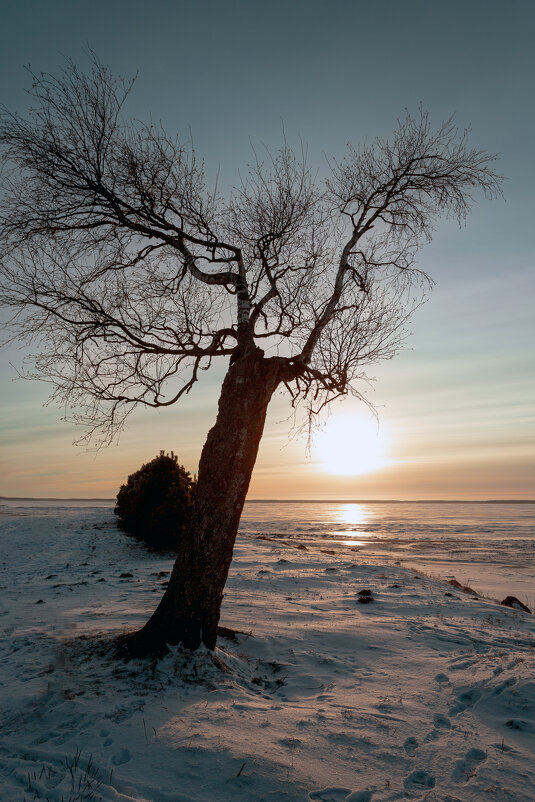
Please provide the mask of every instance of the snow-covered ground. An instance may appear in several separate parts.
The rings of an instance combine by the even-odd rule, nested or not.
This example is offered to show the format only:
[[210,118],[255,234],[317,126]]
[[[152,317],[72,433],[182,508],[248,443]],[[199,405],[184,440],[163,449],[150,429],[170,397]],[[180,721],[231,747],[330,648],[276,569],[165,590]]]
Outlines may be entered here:
[[[129,800],[157,802],[254,802],[258,800],[319,800],[325,802],[379,802],[398,799],[530,801],[535,800],[535,616],[499,606],[494,600],[473,597],[445,583],[394,564],[359,564],[362,555],[245,536],[239,538],[225,598],[222,623],[250,633],[235,643],[221,640],[214,656],[201,650],[192,655],[176,648],[159,663],[118,663],[112,656],[109,639],[119,632],[140,626],[157,603],[173,560],[152,554],[116,530],[109,510],[78,510],[51,514],[3,515],[0,522],[1,652],[0,799],[5,800]],[[372,590],[374,603],[358,603],[360,589]]]

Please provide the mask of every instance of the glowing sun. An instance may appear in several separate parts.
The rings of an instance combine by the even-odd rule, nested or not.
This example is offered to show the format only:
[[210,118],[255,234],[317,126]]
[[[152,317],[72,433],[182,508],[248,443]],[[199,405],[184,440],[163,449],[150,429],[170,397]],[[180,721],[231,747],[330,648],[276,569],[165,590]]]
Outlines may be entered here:
[[384,434],[379,428],[375,420],[348,417],[343,419],[332,419],[328,421],[325,427],[315,438],[314,451],[321,464],[321,468],[327,473],[342,475],[357,475],[374,471],[384,466],[386,462],[384,454],[385,450],[385,439]]

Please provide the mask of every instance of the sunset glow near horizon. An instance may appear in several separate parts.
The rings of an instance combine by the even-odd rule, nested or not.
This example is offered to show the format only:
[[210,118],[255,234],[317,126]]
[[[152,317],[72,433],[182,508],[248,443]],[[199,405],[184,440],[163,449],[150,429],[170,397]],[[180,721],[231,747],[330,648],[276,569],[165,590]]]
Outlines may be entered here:
[[[307,142],[310,164],[325,174],[325,157],[341,158],[348,140],[353,144],[390,134],[404,108],[427,107],[435,124],[455,112],[458,126],[472,125],[471,144],[501,155],[496,169],[507,177],[504,201],[479,199],[464,228],[446,220],[438,226],[431,244],[423,247],[418,264],[438,283],[411,323],[407,347],[396,358],[369,371],[371,381],[360,388],[377,408],[379,424],[365,406],[353,399],[337,402],[307,449],[307,436],[291,437],[293,418],[288,396],[282,392],[272,399],[248,498],[353,499],[533,499],[535,483],[533,304],[535,289],[532,218],[534,111],[529,103],[535,70],[531,43],[535,8],[518,0],[470,4],[389,3],[379,9],[342,0],[332,7],[320,2],[273,3],[189,4],[94,3],[90,9],[64,0],[41,6],[23,1],[6,7],[0,41],[1,102],[24,113],[29,80],[23,64],[55,73],[64,53],[83,66],[86,41],[116,74],[139,74],[127,107],[129,117],[160,120],[170,133],[192,134],[199,157],[205,157],[208,178],[220,173],[220,190],[234,185],[251,156],[250,141],[276,148],[281,142],[281,119],[289,141]],[[0,496],[113,497],[126,477],[162,450],[174,450],[185,467],[194,474],[207,432],[214,423],[225,364],[214,365],[187,397],[170,409],[136,411],[118,443],[96,454],[71,444],[82,432],[62,420],[63,411],[46,404],[47,385],[14,379],[27,352],[12,344],[0,351]],[[380,36],[384,60],[378,65],[376,36]],[[182,33],[197,30],[202,19],[202,40]],[[275,37],[280,56],[273,60],[271,44]],[[355,25],[362,35],[357,48],[354,43]],[[227,48],[230,35],[241,47]]]

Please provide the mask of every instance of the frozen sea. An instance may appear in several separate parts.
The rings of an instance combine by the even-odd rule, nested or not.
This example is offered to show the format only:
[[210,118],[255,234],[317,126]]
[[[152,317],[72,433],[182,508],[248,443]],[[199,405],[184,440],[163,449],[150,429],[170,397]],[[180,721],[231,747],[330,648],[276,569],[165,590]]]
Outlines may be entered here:
[[[514,595],[535,609],[535,504],[526,502],[377,502],[247,501],[240,526],[240,538],[266,537],[334,551],[342,550],[355,552],[355,561],[373,563],[392,563],[416,568],[434,576],[453,578],[471,586],[480,594],[500,599],[507,595]],[[0,532],[9,518],[22,516],[32,518],[43,516],[100,519],[112,522],[114,500],[0,499]]]
[[[18,500],[3,501],[0,525],[0,802],[87,800],[148,802],[395,802],[402,799],[513,802],[535,801],[535,616],[498,605],[494,599],[513,594],[534,606],[533,504],[247,503],[223,602],[221,623],[240,632],[236,642],[220,637],[214,655],[201,648],[194,655],[174,646],[160,661],[122,663],[114,658],[113,643],[118,634],[139,629],[148,619],[167,585],[174,555],[151,552],[116,528],[112,501]],[[432,575],[469,581],[479,595],[460,592]],[[375,603],[359,603],[365,589]]]

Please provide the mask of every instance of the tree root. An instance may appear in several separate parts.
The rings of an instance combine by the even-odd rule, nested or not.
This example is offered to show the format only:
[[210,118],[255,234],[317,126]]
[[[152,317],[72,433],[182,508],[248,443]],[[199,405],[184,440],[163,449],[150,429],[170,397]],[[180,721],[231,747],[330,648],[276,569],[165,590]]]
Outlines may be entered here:
[[[122,635],[117,638],[115,643],[116,647],[116,656],[120,659],[128,661],[134,659],[159,659],[169,652],[169,644],[154,636],[140,629],[139,631]],[[253,637],[252,633],[223,626],[218,626],[217,631],[218,637],[236,643],[238,642],[238,635],[242,635],[246,637]]]
[[237,635],[243,635],[247,637],[254,637],[251,632],[247,632],[240,630],[233,629],[228,627],[218,626],[217,633],[219,635],[217,636],[233,642],[238,642]]

